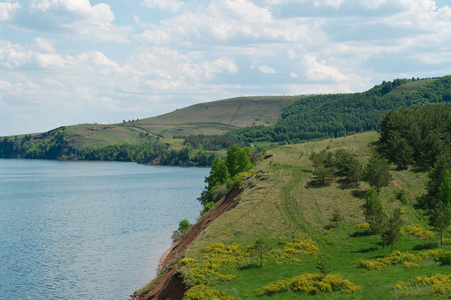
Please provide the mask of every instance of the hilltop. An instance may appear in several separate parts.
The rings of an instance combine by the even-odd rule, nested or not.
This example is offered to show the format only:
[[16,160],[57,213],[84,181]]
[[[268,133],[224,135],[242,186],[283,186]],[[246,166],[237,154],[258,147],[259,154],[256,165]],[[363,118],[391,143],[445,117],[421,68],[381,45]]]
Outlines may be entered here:
[[[400,171],[391,166],[392,181],[379,195],[386,213],[390,215],[399,208],[403,215],[402,234],[391,255],[389,248],[383,249],[379,235],[368,234],[363,211],[365,196],[370,187],[363,181],[356,187],[348,186],[340,179],[335,180],[328,186],[311,185],[314,168],[310,159],[312,153],[323,150],[333,153],[339,149],[345,149],[353,154],[361,163],[366,163],[374,151],[379,136],[377,132],[369,132],[345,137],[285,146],[267,151],[256,166],[241,178],[241,185],[233,190],[208,213],[201,217],[184,239],[174,246],[164,262],[164,268],[155,281],[143,288],[135,294],[136,299],[157,299],[161,296],[179,299],[188,288],[195,286],[186,296],[190,299],[197,299],[194,295],[206,297],[215,295],[220,299],[289,299],[296,298],[339,299],[376,299],[399,298],[412,290],[403,286],[417,277],[438,274],[451,274],[451,266],[440,264],[436,259],[443,251],[451,251],[451,245],[437,246],[438,236],[433,233],[428,225],[428,216],[418,205],[419,196],[426,192],[427,173],[411,168]],[[329,268],[330,280],[342,281],[339,285],[344,289],[337,292],[310,294],[289,291],[281,280],[288,281],[303,274],[319,274],[318,266],[322,260]],[[259,267],[259,255],[248,251],[259,239],[263,239],[270,248],[264,254],[263,266]],[[337,210],[342,219],[337,227],[332,219]],[[406,198],[401,202],[397,197],[401,190]],[[423,299],[440,298],[426,293]],[[445,235],[449,243],[451,235],[447,231]],[[307,280],[306,275],[295,280]],[[263,291],[269,292],[264,296],[258,296]],[[302,285],[308,286],[309,282],[303,281]]]
[[231,130],[260,125],[267,126],[276,124],[280,118],[284,107],[301,98],[301,96],[258,96],[254,97],[240,97],[198,104],[183,108],[170,113],[155,117],[144,119],[131,123],[124,123],[124,127],[140,129],[153,134],[163,137],[185,136],[202,134],[205,135],[213,135],[222,134]]

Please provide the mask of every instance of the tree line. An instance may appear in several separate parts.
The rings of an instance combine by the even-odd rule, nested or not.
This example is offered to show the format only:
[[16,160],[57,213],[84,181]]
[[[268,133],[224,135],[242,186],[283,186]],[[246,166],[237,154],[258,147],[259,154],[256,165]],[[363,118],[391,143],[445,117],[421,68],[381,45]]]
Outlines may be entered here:
[[0,142],[0,158],[22,158],[45,159],[70,160],[91,160],[114,161],[136,162],[146,164],[155,164],[181,166],[210,166],[214,161],[217,156],[217,154],[201,150],[193,150],[191,146],[186,146],[179,150],[173,149],[169,149],[166,144],[157,143],[157,139],[148,135],[143,143],[136,145],[129,144],[111,145],[100,147],[86,147],[82,149],[78,149],[71,146],[65,139],[66,134],[64,126],[56,130],[46,133],[37,138],[27,135],[20,139],[16,137],[12,139],[8,137],[4,137]]
[[427,193],[419,199],[422,206],[428,210],[430,224],[440,231],[440,238],[442,242],[443,231],[451,224],[451,104],[440,104],[436,105],[427,105],[420,107],[412,107],[389,112],[381,119],[379,151],[391,162],[397,165],[398,169],[406,169],[410,166],[427,170],[429,179],[426,185]]

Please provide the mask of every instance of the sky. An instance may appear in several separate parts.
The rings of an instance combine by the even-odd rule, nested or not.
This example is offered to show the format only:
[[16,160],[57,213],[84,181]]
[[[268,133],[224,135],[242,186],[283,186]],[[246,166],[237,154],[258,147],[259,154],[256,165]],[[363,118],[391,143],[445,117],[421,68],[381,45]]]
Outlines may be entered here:
[[87,123],[111,124],[133,119],[141,119],[162,114],[197,103],[250,95],[293,95],[362,92],[385,80],[417,77],[424,78],[451,75],[451,0],[189,0],[113,0],[109,1],[85,0],[0,0],[0,136],[48,131],[59,126]]

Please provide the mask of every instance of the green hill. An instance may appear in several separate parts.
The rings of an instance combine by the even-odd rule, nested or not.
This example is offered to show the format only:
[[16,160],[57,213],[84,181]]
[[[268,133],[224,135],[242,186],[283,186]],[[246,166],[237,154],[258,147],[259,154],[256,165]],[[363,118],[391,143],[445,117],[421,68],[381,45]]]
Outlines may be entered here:
[[139,129],[163,137],[185,136],[202,134],[205,135],[211,135],[222,134],[231,130],[252,126],[266,126],[276,124],[280,118],[284,107],[299,99],[301,96],[261,96],[259,97],[242,97],[198,104],[183,108],[170,113],[155,117],[140,120],[132,123],[126,123],[122,126]]
[[309,140],[342,136],[352,133],[378,129],[380,118],[388,111],[404,107],[417,106],[447,102],[451,102],[451,75],[439,78],[415,80],[397,79],[392,82],[385,82],[363,93],[343,94],[315,95],[303,97],[291,104],[285,107],[281,118],[274,126],[245,128],[228,133],[246,142],[274,142],[297,143]]
[[[399,207],[402,213],[402,234],[390,255],[390,247],[383,249],[380,235],[367,234],[367,225],[363,211],[364,199],[369,187],[366,183],[361,182],[358,187],[349,187],[339,178],[327,186],[310,185],[314,168],[309,158],[313,152],[325,151],[334,152],[339,149],[347,149],[361,162],[366,162],[372,154],[378,137],[376,131],[339,138],[286,146],[266,152],[259,163],[249,172],[241,177],[241,186],[223,199],[208,213],[201,218],[188,234],[186,240],[182,240],[173,248],[164,262],[166,268],[153,283],[136,293],[136,299],[148,299],[168,294],[161,282],[173,292],[178,289],[184,291],[186,299],[241,299],[393,299],[408,295],[422,299],[446,298],[451,292],[451,266],[440,264],[436,259],[445,251],[451,251],[451,233],[445,232],[447,244],[441,247],[437,246],[438,236],[429,230],[426,212],[418,208],[418,197],[424,193],[427,174],[412,169],[401,171],[390,168],[394,179],[379,195],[385,212],[390,215]],[[261,268],[258,250],[254,247],[259,239],[268,245],[267,251],[263,251],[263,264]],[[430,277],[436,274],[443,274],[444,278],[423,279],[423,283],[429,279],[429,285],[422,287],[416,278],[424,276]],[[406,199],[401,201],[396,197],[402,189]],[[336,223],[332,220],[337,211],[342,220]],[[329,277],[319,276],[320,270],[328,271]],[[413,282],[413,287],[406,286]],[[181,284],[182,278],[186,285]]]
[[[0,141],[0,157],[15,157],[61,159],[89,159],[134,161],[144,163],[187,165],[209,165],[214,159],[213,155],[222,154],[231,144],[249,145],[266,147],[270,144],[291,144],[318,139],[343,136],[354,133],[378,129],[381,117],[388,111],[402,107],[419,106],[427,104],[447,103],[451,101],[451,75],[439,78],[429,79],[396,79],[391,82],[384,82],[363,93],[298,96],[279,96],[241,97],[193,105],[161,116],[109,125],[95,124],[81,124],[53,130],[46,133],[4,138]],[[62,134],[55,137],[60,129]]]

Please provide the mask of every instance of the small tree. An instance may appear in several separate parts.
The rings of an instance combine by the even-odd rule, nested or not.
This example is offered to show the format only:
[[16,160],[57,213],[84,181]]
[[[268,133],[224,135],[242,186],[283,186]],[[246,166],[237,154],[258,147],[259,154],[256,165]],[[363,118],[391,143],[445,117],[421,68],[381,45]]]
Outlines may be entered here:
[[389,171],[389,167],[387,161],[381,157],[377,155],[373,155],[365,167],[364,172],[364,180],[372,186],[376,188],[377,195],[380,193],[380,188],[388,185],[391,181],[392,177]]
[[335,209],[334,212],[331,217],[330,220],[333,224],[332,226],[336,228],[339,227],[340,223],[343,221],[343,217],[340,213],[338,209]]
[[188,232],[191,227],[191,225],[187,219],[182,219],[179,223],[179,225],[178,230],[174,231],[172,237],[173,241],[175,242],[177,241],[184,236]]
[[253,246],[253,248],[257,253],[258,257],[259,255],[260,265],[258,266],[262,267],[263,265],[263,256],[269,249],[268,245],[267,244],[264,240],[264,239],[260,237],[261,238],[257,239]]
[[320,273],[324,276],[330,273],[331,269],[331,265],[329,264],[324,256],[325,255],[321,255],[318,260],[316,265],[315,268],[319,270]]
[[443,231],[447,229],[446,228],[450,226],[451,220],[451,215],[450,208],[446,205],[443,202],[439,201],[436,206],[431,212],[429,222],[430,220],[430,225],[432,225],[436,230],[440,232],[440,244],[443,245]]
[[364,206],[364,214],[366,219],[369,224],[369,229],[371,233],[376,234],[380,233],[384,227],[386,220],[386,216],[383,210],[382,203],[380,199],[378,198],[377,193],[373,187],[366,193],[366,202]]
[[251,160],[250,162],[249,156],[251,152],[250,148],[246,147],[242,149],[236,144],[228,149],[226,158],[225,162],[228,170],[232,178],[239,173],[245,171],[249,170],[253,166]]
[[443,246],[443,231],[450,225],[451,221],[451,172],[447,169],[443,177],[443,181],[439,188],[438,200],[434,208],[431,212],[430,219],[430,224],[440,232],[440,242]]
[[332,169],[323,165],[320,165],[312,172],[314,176],[312,179],[312,182],[321,185],[329,185],[334,179],[334,174]]
[[392,253],[394,244],[398,241],[399,237],[400,237],[401,227],[403,223],[402,216],[400,208],[397,208],[394,212],[392,216],[388,221],[387,227],[381,232],[383,243],[391,246],[391,248],[390,253],[391,251]]
[[358,160],[350,153],[347,150],[340,149],[334,154],[335,158],[334,163],[336,176],[340,176],[345,177],[345,181],[349,183],[353,183],[356,187],[361,179],[362,173],[362,167]]
[[205,182],[207,185],[201,195],[198,199],[204,207],[206,205],[210,202],[214,202],[218,200],[213,198],[212,191],[218,188],[225,183],[230,180],[230,174],[227,167],[225,161],[218,157],[217,157],[212,165],[209,176],[205,178]]

